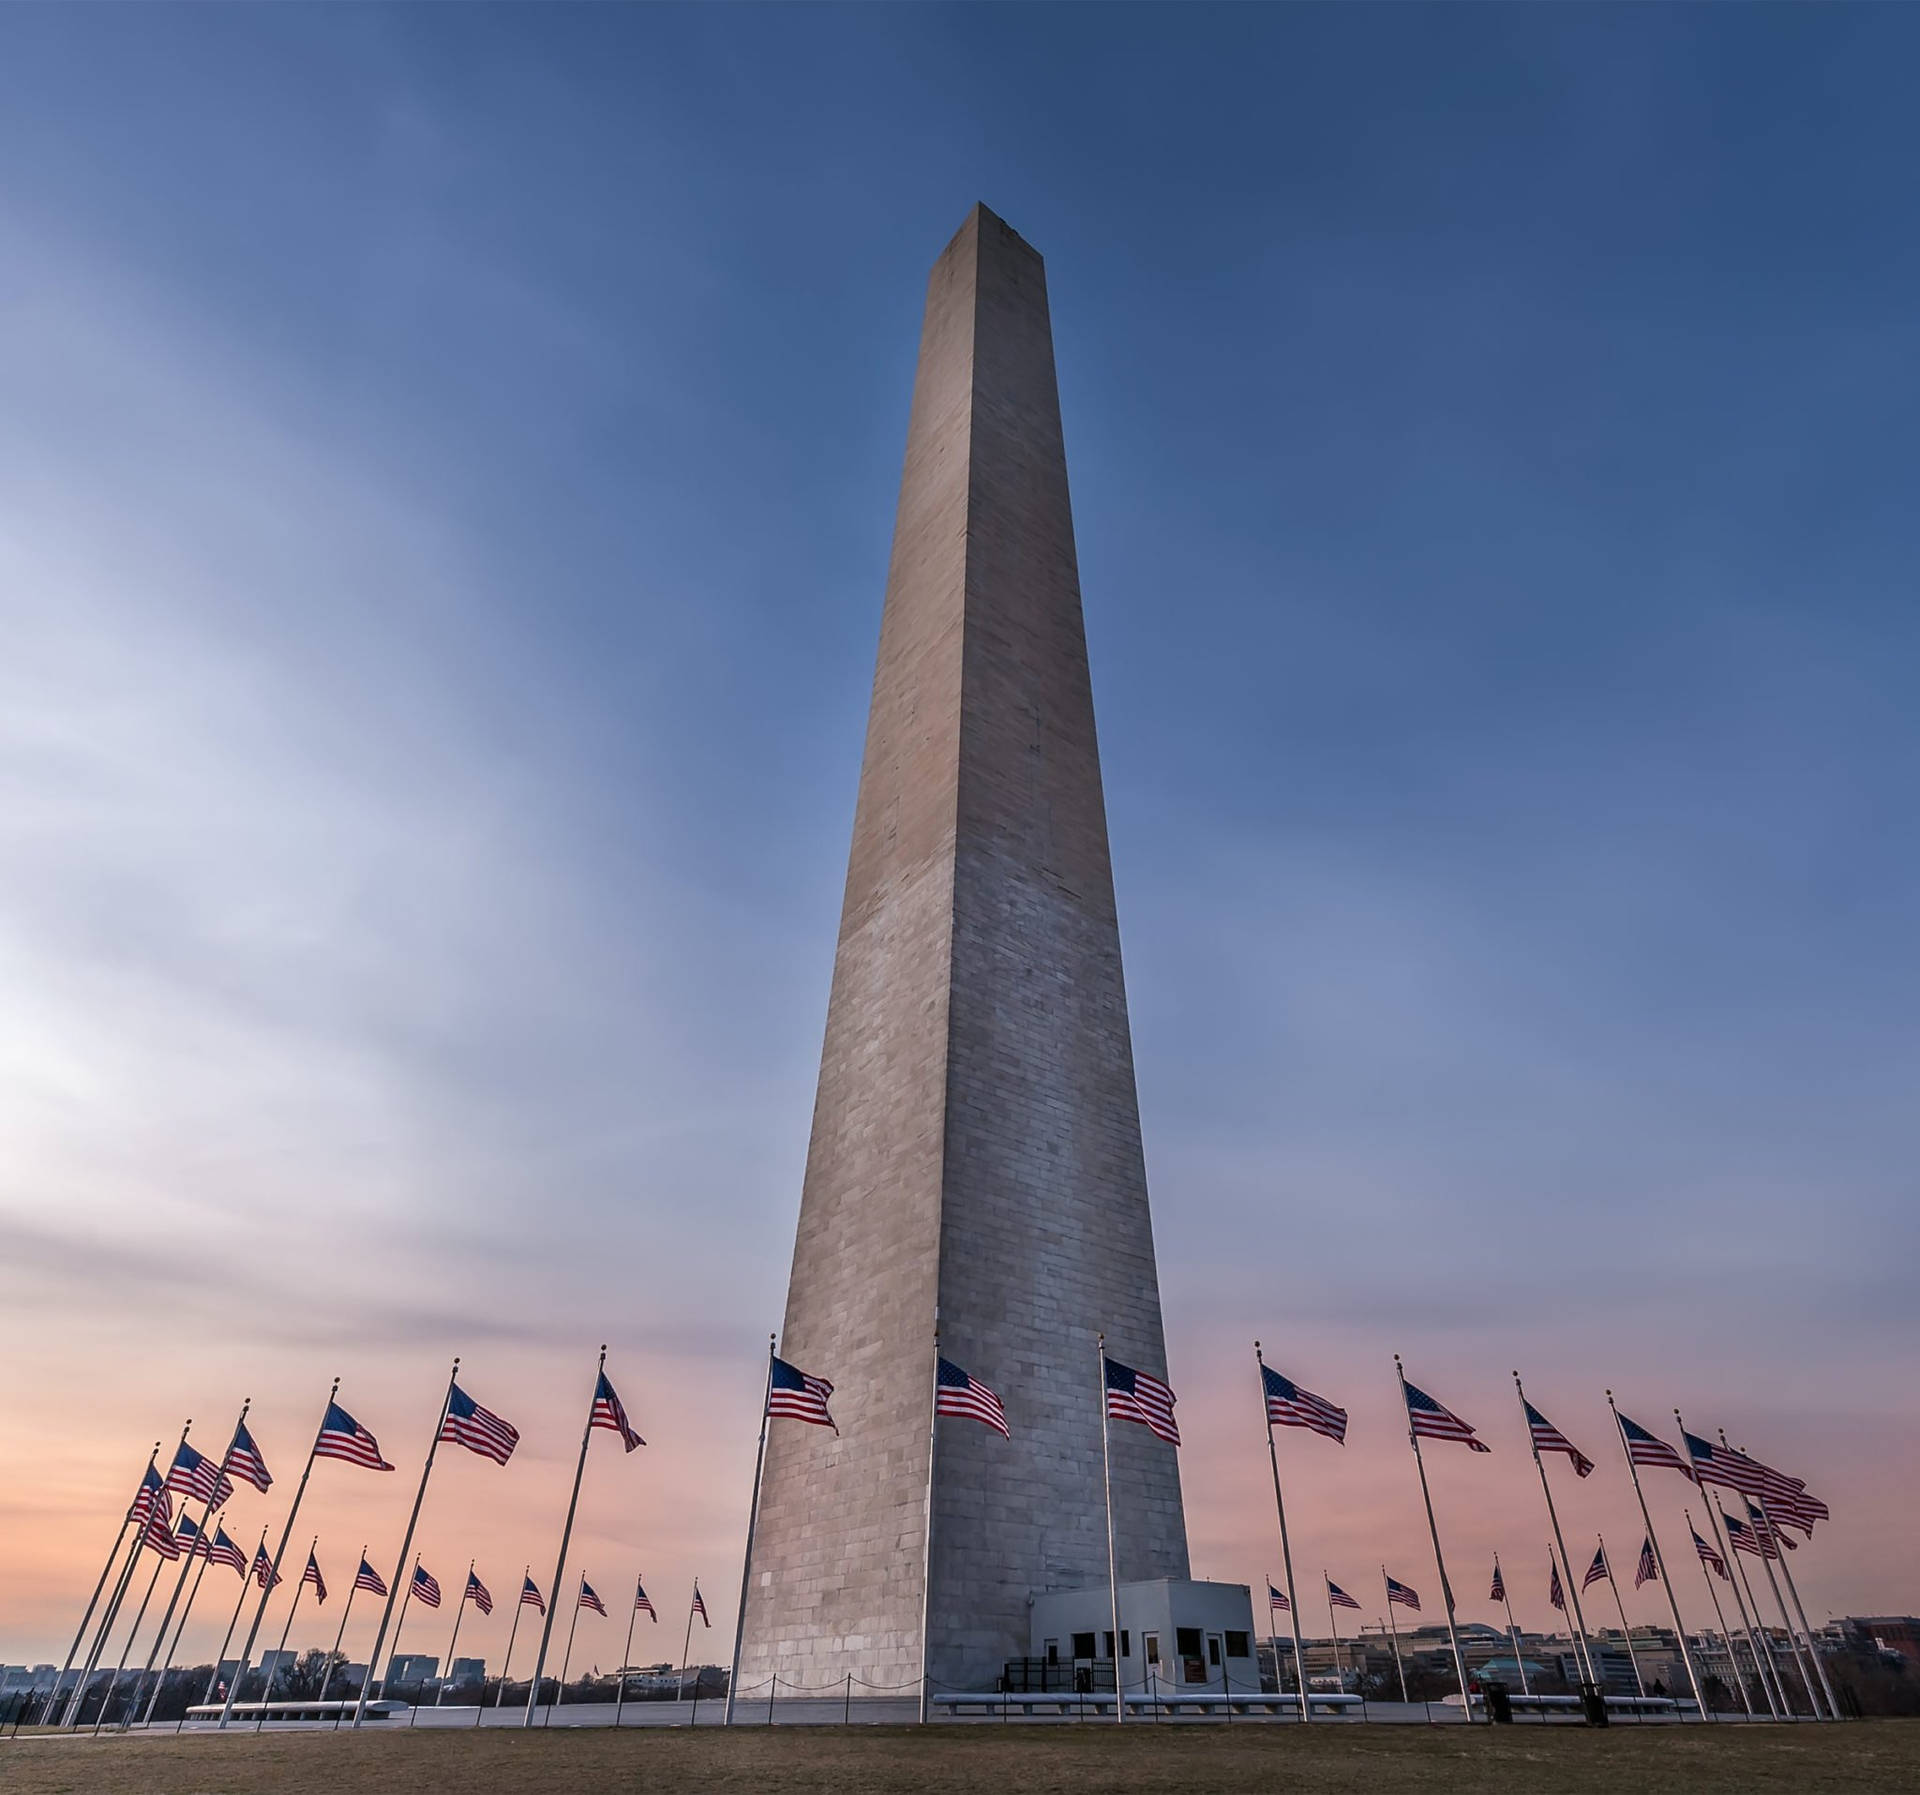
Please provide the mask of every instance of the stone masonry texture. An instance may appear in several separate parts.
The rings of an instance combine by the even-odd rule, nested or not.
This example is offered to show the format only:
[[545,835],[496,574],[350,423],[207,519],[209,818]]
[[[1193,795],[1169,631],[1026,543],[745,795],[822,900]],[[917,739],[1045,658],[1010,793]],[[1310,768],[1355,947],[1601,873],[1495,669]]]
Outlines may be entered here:
[[[998,217],[976,207],[931,273],[839,939],[782,1341],[782,1356],[834,1382],[839,1435],[794,1421],[771,1422],[758,1529],[749,1571],[740,1684],[906,1686],[919,1679],[935,1313],[943,1352],[1002,1395],[1013,1439],[958,1418],[938,1423],[926,1668],[936,1687],[990,1689],[1004,1661],[1027,1651],[1030,1593],[1106,1583],[1097,1332],[1116,1358],[1164,1376],[1164,1343],[1042,258]],[[1111,1428],[1119,1577],[1123,1582],[1189,1575],[1177,1455],[1139,1425]]]

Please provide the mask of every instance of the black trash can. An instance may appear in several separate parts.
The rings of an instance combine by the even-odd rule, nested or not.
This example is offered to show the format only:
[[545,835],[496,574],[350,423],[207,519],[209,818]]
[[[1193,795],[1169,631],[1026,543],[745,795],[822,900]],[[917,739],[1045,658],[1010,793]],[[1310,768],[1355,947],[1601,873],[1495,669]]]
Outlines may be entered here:
[[1605,1726],[1610,1722],[1603,1689],[1599,1684],[1583,1682],[1578,1686],[1585,1722],[1591,1726]]
[[1508,1687],[1501,1681],[1489,1681],[1482,1685],[1489,1719],[1493,1724],[1502,1725],[1512,1724],[1514,1719],[1513,1710]]

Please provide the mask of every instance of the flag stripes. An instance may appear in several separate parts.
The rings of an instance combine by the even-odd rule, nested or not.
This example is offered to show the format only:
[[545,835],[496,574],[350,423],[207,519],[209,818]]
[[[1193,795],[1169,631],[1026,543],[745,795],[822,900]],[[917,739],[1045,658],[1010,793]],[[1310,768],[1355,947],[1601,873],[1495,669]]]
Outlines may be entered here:
[[437,1609],[441,1602],[441,1590],[437,1580],[417,1563],[413,1573],[411,1585],[413,1599],[427,1607]]
[[1385,1580],[1387,1597],[1389,1605],[1403,1605],[1417,1612],[1421,1606],[1420,1600],[1416,1591],[1387,1575]]
[[493,1601],[490,1592],[471,1568],[463,1599],[473,1602],[481,1614],[490,1615],[493,1610]]
[[503,1465],[508,1461],[519,1439],[518,1429],[477,1403],[456,1385],[450,1388],[446,1417],[439,1436],[440,1441],[455,1443]]
[[380,1597],[386,1597],[388,1591],[384,1581],[363,1556],[355,1580],[354,1587]]
[[1405,1397],[1411,1430],[1415,1436],[1462,1443],[1477,1452],[1485,1453],[1492,1450],[1478,1439],[1473,1428],[1430,1395],[1408,1382],[1404,1382]]
[[1103,1355],[1107,1415],[1111,1418],[1142,1424],[1168,1444],[1178,1447],[1182,1442],[1173,1412],[1176,1399],[1170,1387],[1159,1379]]
[[625,1409],[602,1369],[599,1375],[590,1411],[589,1428],[599,1428],[614,1432],[619,1435],[628,1454],[646,1443],[631,1426]]
[[769,1417],[790,1418],[838,1431],[827,1405],[835,1387],[828,1380],[811,1376],[775,1355],[771,1360],[767,1412]]
[[1267,1419],[1270,1424],[1304,1427],[1343,1444],[1347,1425],[1347,1411],[1304,1389],[1263,1363],[1261,1369]]
[[1009,1439],[1010,1433],[1000,1399],[994,1392],[957,1365],[942,1356],[937,1361],[936,1388],[934,1410],[936,1415],[977,1420]]
[[1522,1398],[1533,1446],[1537,1452],[1561,1452],[1570,1458],[1577,1476],[1584,1479],[1594,1471],[1594,1463],[1583,1454],[1529,1402]]
[[375,1438],[338,1404],[330,1401],[322,1422],[314,1451],[316,1457],[332,1458],[377,1471],[392,1471],[396,1467],[384,1460]]

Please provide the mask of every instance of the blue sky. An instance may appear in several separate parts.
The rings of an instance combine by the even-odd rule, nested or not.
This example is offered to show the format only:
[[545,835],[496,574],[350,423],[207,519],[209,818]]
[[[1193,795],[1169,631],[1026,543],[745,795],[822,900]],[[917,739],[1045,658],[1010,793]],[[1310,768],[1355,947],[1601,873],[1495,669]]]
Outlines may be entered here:
[[[0,28],[0,1173],[9,1253],[0,1427],[44,1448],[45,1477],[0,1479],[5,1657],[47,1656],[147,1439],[255,1395],[268,1451],[295,1458],[329,1375],[399,1458],[426,1427],[448,1354],[537,1423],[509,1472],[461,1466],[427,1528],[438,1555],[540,1556],[565,1485],[574,1385],[603,1336],[651,1450],[588,1484],[586,1569],[726,1589],[737,1564],[761,1337],[784,1291],[927,265],[979,199],[1047,255],[1139,1068],[1197,1563],[1254,1581],[1269,1531],[1244,1433],[1249,1339],[1356,1412],[1349,1454],[1300,1471],[1329,1563],[1423,1562],[1422,1520],[1392,1426],[1391,1351],[1512,1454],[1443,1471],[1464,1558],[1538,1534],[1505,1369],[1599,1459],[1608,1381],[1656,1420],[1677,1401],[1816,1479],[1842,1516],[1802,1571],[1814,1609],[1912,1608],[1920,1569],[1900,1498],[1914,1476],[1915,849],[1916,455],[1915,20],[1901,9],[8,8]],[[346,1483],[316,1524],[381,1537],[397,1498]],[[1611,1465],[1592,1518],[1626,1536],[1630,1495]]]

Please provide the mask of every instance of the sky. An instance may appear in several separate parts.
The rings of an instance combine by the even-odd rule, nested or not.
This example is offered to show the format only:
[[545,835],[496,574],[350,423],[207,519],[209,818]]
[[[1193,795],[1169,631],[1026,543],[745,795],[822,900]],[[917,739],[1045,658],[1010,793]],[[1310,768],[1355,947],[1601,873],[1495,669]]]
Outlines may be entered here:
[[[1902,8],[213,8],[0,9],[0,1354],[0,1660],[59,1661],[151,1442],[222,1445],[243,1397],[277,1486],[230,1511],[236,1538],[279,1523],[331,1379],[400,1470],[319,1466],[300,1518],[337,1593],[361,1544],[389,1571],[449,1368],[524,1435],[506,1469],[456,1451],[434,1473],[418,1544],[443,1586],[471,1558],[496,1593],[550,1572],[598,1346],[648,1447],[594,1436],[572,1561],[606,1594],[642,1573],[663,1618],[634,1661],[675,1658],[696,1574],[716,1624],[693,1655],[725,1661],[737,1589],[763,1361],[791,1252],[927,267],[978,200],[1046,255],[1195,1568],[1254,1586],[1278,1565],[1251,1350],[1352,1411],[1349,1444],[1282,1439],[1300,1576],[1435,1585],[1391,1355],[1495,1448],[1432,1450],[1433,1495],[1463,1618],[1492,1621],[1485,1571],[1500,1550],[1522,1626],[1545,1625],[1545,1521],[1509,1373],[1600,1468],[1555,1479],[1574,1557],[1599,1533],[1631,1564],[1641,1529],[1603,1398],[1671,1438],[1673,1409],[1813,1482],[1834,1512],[1795,1565],[1812,1616],[1919,1609],[1915,957],[1920,396],[1914,14]],[[1682,1480],[1651,1475],[1663,1543],[1685,1544]],[[195,1612],[182,1657],[213,1655],[226,1596]],[[575,1653],[617,1663],[620,1603]],[[512,1613],[462,1631],[496,1665]]]

